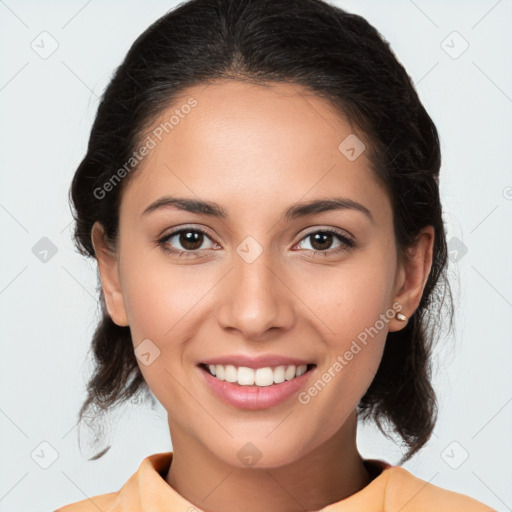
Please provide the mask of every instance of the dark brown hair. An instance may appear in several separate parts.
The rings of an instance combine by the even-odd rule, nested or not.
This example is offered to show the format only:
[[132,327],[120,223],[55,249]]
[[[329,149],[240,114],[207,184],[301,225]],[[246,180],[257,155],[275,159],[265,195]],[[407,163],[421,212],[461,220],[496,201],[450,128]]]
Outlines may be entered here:
[[[137,38],[103,94],[91,132],[86,155],[76,171],[71,188],[71,198],[76,222],[75,240],[80,253],[95,257],[90,232],[95,221],[102,223],[109,241],[116,241],[120,200],[127,177],[105,195],[98,192],[130,158],[148,127],[187,87],[220,79],[246,80],[258,83],[288,82],[302,87],[328,100],[335,109],[349,120],[370,144],[370,154],[375,173],[387,187],[393,206],[395,235],[400,254],[415,241],[419,231],[427,225],[434,226],[435,232],[432,268],[419,306],[402,330],[389,333],[379,369],[358,407],[362,420],[373,419],[388,438],[393,429],[409,448],[402,461],[407,460],[425,445],[432,433],[437,415],[437,402],[431,383],[431,351],[442,307],[448,303],[450,320],[452,315],[451,296],[446,276],[447,249],[439,193],[440,147],[436,127],[420,101],[410,78],[391,50],[387,41],[363,18],[319,0],[192,0],[182,4],[159,19]],[[119,327],[109,318],[100,289],[102,319],[96,329],[92,342],[95,369],[87,388],[88,396],[79,413],[80,423],[89,416],[92,426],[100,420],[97,415],[142,394],[155,403],[139,369],[134,353],[129,327]]]

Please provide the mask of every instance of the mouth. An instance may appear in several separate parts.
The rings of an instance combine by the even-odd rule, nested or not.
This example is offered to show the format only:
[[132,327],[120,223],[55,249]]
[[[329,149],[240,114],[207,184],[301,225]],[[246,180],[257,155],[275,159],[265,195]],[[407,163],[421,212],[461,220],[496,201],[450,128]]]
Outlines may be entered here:
[[254,387],[252,388],[275,386],[297,379],[316,368],[316,364],[312,363],[305,365],[282,365],[271,367],[264,367],[255,369],[242,366],[238,367],[233,365],[208,365],[201,362],[198,366],[212,377],[219,381],[224,381],[242,387]]

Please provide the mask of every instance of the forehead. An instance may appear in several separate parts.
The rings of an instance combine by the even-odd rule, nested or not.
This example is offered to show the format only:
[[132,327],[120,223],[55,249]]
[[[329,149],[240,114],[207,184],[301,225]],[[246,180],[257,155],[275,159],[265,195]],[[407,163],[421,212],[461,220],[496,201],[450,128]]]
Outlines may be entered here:
[[203,84],[186,89],[158,118],[144,136],[150,136],[156,143],[141,163],[124,192],[123,203],[129,202],[131,210],[142,211],[148,203],[165,194],[172,194],[214,200],[228,209],[261,205],[278,205],[330,195],[341,195],[386,208],[387,197],[382,185],[372,170],[366,149],[355,159],[347,157],[345,141],[349,140],[357,152],[361,151],[364,137],[326,100],[295,84],[276,83],[265,85],[236,81],[221,81],[207,85]]

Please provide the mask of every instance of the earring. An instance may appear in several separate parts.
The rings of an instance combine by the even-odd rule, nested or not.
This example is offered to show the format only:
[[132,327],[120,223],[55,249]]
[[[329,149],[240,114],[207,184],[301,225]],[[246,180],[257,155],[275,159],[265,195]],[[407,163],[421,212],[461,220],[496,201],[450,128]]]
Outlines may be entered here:
[[397,320],[402,321],[402,322],[407,320],[407,317],[401,313],[400,312],[396,314],[396,316]]

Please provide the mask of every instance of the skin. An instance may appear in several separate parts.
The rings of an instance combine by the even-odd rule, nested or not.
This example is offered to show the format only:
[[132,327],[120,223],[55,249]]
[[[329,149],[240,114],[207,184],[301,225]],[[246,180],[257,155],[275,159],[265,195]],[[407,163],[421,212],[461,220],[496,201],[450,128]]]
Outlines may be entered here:
[[[394,318],[305,406],[294,397],[269,409],[250,411],[229,406],[216,397],[199,377],[197,364],[207,358],[236,353],[255,355],[270,353],[300,357],[317,364],[308,387],[342,355],[362,331],[398,302],[408,317],[418,306],[432,263],[433,228],[429,225],[420,232],[415,246],[399,257],[394,236],[391,201],[364,152],[351,162],[337,149],[341,141],[355,130],[327,101],[295,85],[276,83],[264,86],[235,81],[220,81],[188,89],[154,124],[166,119],[192,95],[199,103],[145,158],[124,189],[120,210],[119,236],[113,248],[104,240],[102,226],[96,222],[92,234],[108,311],[115,323],[130,326],[135,347],[148,338],[161,352],[149,366],[138,363],[149,387],[167,411],[174,456],[165,480],[180,494],[201,509],[216,512],[297,511],[316,510],[350,496],[371,481],[356,447],[356,406],[371,383],[381,359],[388,331],[400,330],[406,323]],[[331,210],[291,220],[280,220],[282,212],[292,204],[335,196],[346,197],[367,207],[373,219],[354,209]],[[147,206],[166,195],[214,201],[228,211],[228,218],[221,219],[168,207],[142,215]],[[167,253],[156,240],[184,226],[206,228],[210,234],[197,241],[195,251],[181,256]],[[309,236],[323,229],[336,228],[356,240],[356,247],[336,252],[343,243],[334,236],[322,246]],[[258,241],[263,251],[250,265],[235,250],[248,235]],[[262,453],[259,462],[249,467],[236,454],[249,441]],[[185,251],[178,235],[166,245]]]

